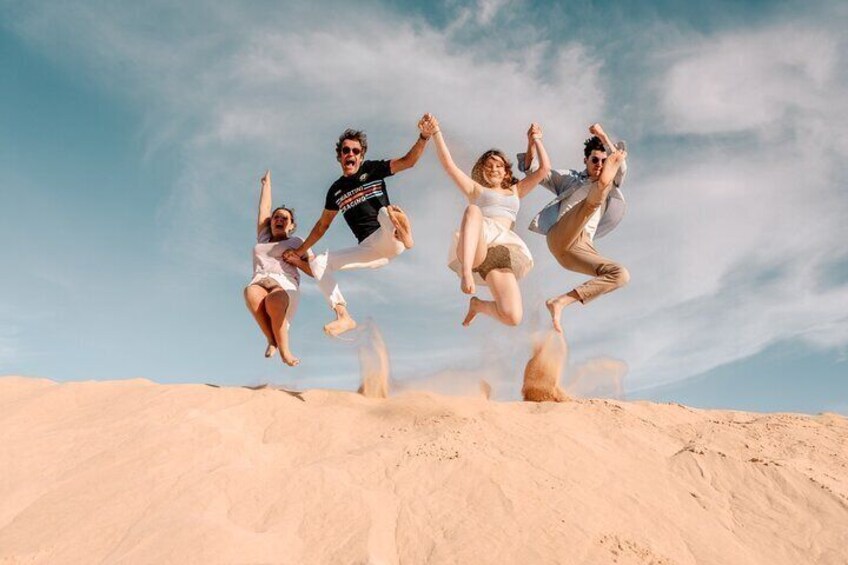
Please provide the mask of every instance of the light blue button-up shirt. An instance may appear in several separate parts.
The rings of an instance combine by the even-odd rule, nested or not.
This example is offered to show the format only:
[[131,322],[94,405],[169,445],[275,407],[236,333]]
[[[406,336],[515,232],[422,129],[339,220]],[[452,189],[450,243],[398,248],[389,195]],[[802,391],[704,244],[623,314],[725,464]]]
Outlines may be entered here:
[[[528,229],[534,232],[546,235],[557,221],[576,205],[587,197],[593,182],[586,171],[552,169],[550,174],[540,184],[555,194],[555,198],[543,208],[532,221]],[[626,160],[621,166],[613,181],[613,186],[609,193],[604,211],[595,233],[596,238],[602,237],[614,229],[623,218],[626,208],[626,203],[620,188],[626,174]],[[525,154],[521,153],[517,155],[518,168],[522,172],[527,173],[524,161]],[[534,159],[529,172],[536,170],[539,166]]]

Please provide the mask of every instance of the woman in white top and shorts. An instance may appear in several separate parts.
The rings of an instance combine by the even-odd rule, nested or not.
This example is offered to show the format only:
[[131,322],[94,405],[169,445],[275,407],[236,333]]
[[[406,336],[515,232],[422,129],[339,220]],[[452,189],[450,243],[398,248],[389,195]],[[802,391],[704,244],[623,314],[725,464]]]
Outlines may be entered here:
[[268,344],[264,356],[271,358],[277,350],[283,362],[290,366],[296,366],[300,361],[289,350],[288,336],[289,324],[298,306],[300,275],[298,269],[312,276],[307,260],[301,260],[295,265],[283,261],[282,257],[286,250],[295,249],[303,243],[303,239],[291,235],[296,227],[293,211],[286,207],[279,207],[271,211],[271,179],[270,170],[262,177],[257,226],[257,243],[254,247],[253,254],[254,275],[244,292],[247,306],[266,338]]
[[439,159],[444,169],[468,200],[460,228],[449,251],[449,266],[461,277],[461,292],[474,295],[477,284],[488,285],[494,300],[488,301],[472,296],[463,325],[468,326],[478,313],[486,314],[507,325],[514,326],[521,322],[523,310],[518,281],[533,267],[533,259],[527,246],[513,230],[521,199],[546,177],[550,168],[548,157],[543,145],[541,128],[536,124],[531,125],[528,136],[538,150],[540,168],[518,182],[513,179],[511,165],[503,152],[494,149],[486,152],[478,159],[469,177],[456,166],[440,131],[438,120],[430,114],[425,114],[419,125],[423,136],[433,136]]

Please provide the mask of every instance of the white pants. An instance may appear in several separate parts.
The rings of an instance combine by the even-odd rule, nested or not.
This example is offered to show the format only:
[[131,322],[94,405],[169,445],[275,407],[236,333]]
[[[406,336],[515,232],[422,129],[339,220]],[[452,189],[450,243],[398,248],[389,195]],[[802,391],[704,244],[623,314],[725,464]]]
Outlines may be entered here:
[[358,246],[337,251],[327,251],[310,259],[309,264],[319,288],[332,308],[346,304],[344,297],[339,289],[334,277],[334,272],[343,270],[384,267],[392,259],[402,253],[405,249],[404,245],[394,237],[394,226],[391,221],[386,207],[382,207],[378,213],[378,221],[381,227],[365,239]]

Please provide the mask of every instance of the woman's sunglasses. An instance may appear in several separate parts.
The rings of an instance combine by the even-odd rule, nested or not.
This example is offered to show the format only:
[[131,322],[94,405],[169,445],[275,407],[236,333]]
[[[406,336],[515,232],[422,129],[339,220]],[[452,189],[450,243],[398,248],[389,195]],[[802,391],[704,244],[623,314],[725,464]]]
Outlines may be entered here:
[[352,153],[354,155],[360,155],[362,151],[360,148],[352,148],[348,146],[344,146],[341,150],[342,154],[347,155]]

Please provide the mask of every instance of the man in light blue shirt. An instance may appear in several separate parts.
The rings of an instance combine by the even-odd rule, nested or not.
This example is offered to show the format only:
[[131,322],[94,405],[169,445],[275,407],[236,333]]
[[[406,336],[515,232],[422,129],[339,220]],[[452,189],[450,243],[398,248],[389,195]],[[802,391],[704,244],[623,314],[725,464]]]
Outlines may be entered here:
[[[577,301],[585,304],[597,297],[625,285],[629,280],[629,273],[622,265],[601,256],[594,247],[593,240],[610,232],[622,219],[625,209],[625,200],[620,190],[626,171],[626,152],[623,141],[614,146],[600,124],[594,124],[588,129],[593,136],[584,142],[584,170],[553,170],[540,184],[557,195],[534,219],[528,228],[532,231],[545,235],[550,252],[564,268],[595,277],[566,293],[546,301],[555,329],[561,333],[560,316],[563,308]],[[527,152],[518,156],[519,169],[525,173],[534,169],[534,148],[528,144]]]

